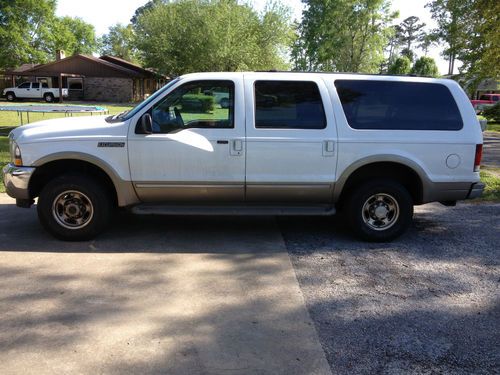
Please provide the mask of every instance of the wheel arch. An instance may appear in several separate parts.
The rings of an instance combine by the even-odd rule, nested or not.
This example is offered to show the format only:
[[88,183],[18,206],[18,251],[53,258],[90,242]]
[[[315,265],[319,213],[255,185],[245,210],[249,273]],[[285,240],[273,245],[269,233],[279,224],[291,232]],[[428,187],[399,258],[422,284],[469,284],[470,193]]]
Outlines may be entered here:
[[424,200],[425,194],[429,181],[426,173],[423,168],[413,161],[404,157],[393,155],[378,155],[362,159],[354,163],[344,170],[335,185],[334,192],[334,201],[342,204],[351,188],[367,180],[374,178],[388,178],[400,182],[410,193],[415,204],[422,204]]
[[38,160],[33,164],[36,168],[34,173],[30,180],[29,187],[30,196],[34,198],[38,195],[45,184],[51,179],[59,175],[71,172],[78,172],[95,177],[102,180],[114,198],[117,206],[125,206],[137,203],[138,199],[136,195],[131,182],[122,180],[113,167],[106,162],[94,156],[84,153],[72,152],[70,153],[59,153],[48,155]]

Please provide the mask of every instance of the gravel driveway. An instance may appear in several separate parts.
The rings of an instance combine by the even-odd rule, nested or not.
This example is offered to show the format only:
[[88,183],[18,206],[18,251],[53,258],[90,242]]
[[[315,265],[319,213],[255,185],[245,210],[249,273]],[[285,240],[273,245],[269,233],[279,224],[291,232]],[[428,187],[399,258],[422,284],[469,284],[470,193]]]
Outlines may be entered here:
[[460,204],[455,208],[447,208],[436,203],[417,208],[413,228],[402,238],[390,244],[368,244],[357,242],[330,220],[315,218],[307,220],[287,218],[279,221],[282,232],[310,313],[314,321],[333,374],[487,374],[500,373],[500,257],[499,253],[500,231],[500,204]]

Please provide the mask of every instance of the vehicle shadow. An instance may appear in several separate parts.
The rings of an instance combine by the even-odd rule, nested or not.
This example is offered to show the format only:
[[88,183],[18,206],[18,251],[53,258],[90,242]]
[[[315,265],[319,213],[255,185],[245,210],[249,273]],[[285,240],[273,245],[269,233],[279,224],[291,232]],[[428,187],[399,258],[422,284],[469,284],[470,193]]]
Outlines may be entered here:
[[150,216],[134,215],[124,211],[119,211],[108,229],[94,240],[78,242],[59,241],[43,230],[37,218],[35,206],[30,209],[19,209],[15,205],[3,204],[0,208],[0,251],[59,252],[90,252],[97,253],[130,252],[167,253],[171,252],[182,253],[258,253],[286,251],[274,218],[270,217],[234,217]]

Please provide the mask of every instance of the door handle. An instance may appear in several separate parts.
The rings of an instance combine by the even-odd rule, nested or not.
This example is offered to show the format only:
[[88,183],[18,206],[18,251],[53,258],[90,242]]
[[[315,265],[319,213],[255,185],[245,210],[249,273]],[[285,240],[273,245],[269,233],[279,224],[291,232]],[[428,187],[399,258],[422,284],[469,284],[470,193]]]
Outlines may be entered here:
[[323,156],[333,156],[334,154],[335,149],[335,145],[334,141],[326,140],[328,141],[324,141],[323,146]]
[[231,141],[230,154],[230,155],[235,156],[241,156],[243,153],[243,141],[239,139],[235,139]]
[[217,140],[217,144],[227,144],[229,143],[228,140]]
[[240,140],[234,140],[233,143],[233,147],[235,151],[242,151],[243,147],[242,141]]

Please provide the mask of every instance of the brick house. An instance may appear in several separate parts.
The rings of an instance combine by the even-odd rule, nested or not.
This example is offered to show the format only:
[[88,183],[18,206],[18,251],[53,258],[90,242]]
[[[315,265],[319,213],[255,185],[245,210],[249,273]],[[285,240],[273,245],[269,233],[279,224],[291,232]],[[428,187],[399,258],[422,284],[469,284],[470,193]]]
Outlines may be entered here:
[[59,88],[59,79],[62,83],[61,87],[69,89],[69,100],[78,100],[122,102],[140,101],[161,87],[168,81],[168,77],[160,75],[153,71],[116,57],[104,55],[98,58],[79,54],[68,57],[58,54],[58,58],[51,63],[37,65],[21,71],[18,69],[5,72],[6,76],[10,76],[13,83],[20,79],[47,83],[49,87]]

